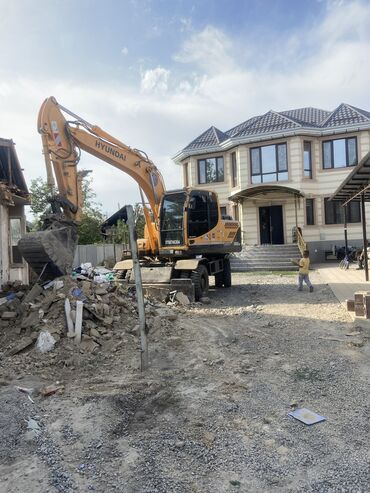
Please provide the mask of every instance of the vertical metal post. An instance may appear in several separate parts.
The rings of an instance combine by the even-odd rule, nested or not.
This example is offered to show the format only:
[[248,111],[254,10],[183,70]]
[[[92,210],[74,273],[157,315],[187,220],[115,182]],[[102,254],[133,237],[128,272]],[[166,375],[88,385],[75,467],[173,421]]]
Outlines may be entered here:
[[363,245],[364,257],[365,273],[365,277],[366,281],[369,281],[368,263],[367,252],[368,243],[367,241],[366,224],[365,203],[365,198],[364,191],[361,195],[361,217],[363,236]]
[[349,255],[348,254],[348,243],[347,226],[347,205],[345,205],[344,208],[344,230],[345,248],[345,256]]
[[297,204],[297,198],[296,194],[294,194],[294,198],[295,212],[295,222],[296,228],[298,231],[298,221]]
[[138,305],[141,348],[141,371],[148,369],[148,350],[146,328],[146,324],[144,300],[142,285],[141,273],[138,256],[137,241],[135,226],[134,215],[132,206],[126,206],[127,216],[127,222],[129,230],[130,245],[136,288],[136,296]]

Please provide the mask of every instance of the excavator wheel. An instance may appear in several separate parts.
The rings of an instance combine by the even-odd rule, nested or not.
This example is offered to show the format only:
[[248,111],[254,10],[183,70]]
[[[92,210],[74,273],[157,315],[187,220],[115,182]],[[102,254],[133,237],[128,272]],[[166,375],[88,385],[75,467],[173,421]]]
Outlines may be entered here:
[[199,264],[196,270],[192,271],[191,275],[191,279],[194,285],[194,289],[195,301],[199,301],[203,297],[207,295],[209,287],[209,281],[208,270],[204,264]]

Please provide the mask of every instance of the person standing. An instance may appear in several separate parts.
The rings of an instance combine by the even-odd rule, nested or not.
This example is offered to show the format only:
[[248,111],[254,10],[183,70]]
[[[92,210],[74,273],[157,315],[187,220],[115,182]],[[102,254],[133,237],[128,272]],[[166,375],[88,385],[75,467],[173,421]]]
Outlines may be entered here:
[[302,291],[303,289],[303,282],[305,282],[308,287],[310,292],[313,292],[313,287],[311,282],[309,278],[309,269],[310,265],[309,252],[308,250],[304,250],[302,258],[296,261],[292,261],[299,266],[298,279],[298,291]]

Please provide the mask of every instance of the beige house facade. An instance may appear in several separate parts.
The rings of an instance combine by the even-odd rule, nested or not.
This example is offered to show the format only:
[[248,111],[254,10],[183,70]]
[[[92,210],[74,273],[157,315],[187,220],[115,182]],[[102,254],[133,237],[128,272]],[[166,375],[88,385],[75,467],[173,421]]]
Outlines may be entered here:
[[0,138],[0,290],[4,283],[18,281],[28,285],[29,277],[29,272],[28,265],[22,257],[17,245],[20,238],[26,231],[26,226],[25,205],[29,204],[29,194],[19,161],[16,153],[14,144],[12,140]]
[[370,113],[347,104],[342,104],[332,111],[328,111],[315,108],[301,108],[278,113],[274,111],[250,119],[224,133],[213,126],[192,142],[174,157],[174,162],[182,167],[184,186],[211,189],[218,193],[222,214],[231,216],[241,222],[243,245],[292,244],[296,239],[295,231],[298,226],[310,248],[312,258],[317,261],[324,260],[334,249],[344,245],[344,223],[346,219],[349,245],[361,246],[362,235],[360,203],[352,203],[345,209],[338,203],[330,201],[330,197],[354,167],[370,150]]

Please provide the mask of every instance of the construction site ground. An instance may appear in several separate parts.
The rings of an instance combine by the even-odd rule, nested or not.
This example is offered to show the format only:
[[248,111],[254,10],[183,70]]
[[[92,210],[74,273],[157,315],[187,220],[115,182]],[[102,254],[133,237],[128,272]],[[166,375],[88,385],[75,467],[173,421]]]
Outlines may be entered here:
[[[139,371],[139,340],[132,328],[123,326],[109,338],[104,338],[99,352],[81,353],[78,348],[58,349],[43,354],[32,348],[12,356],[1,352],[0,474],[0,491],[6,493],[104,492],[137,493],[157,493],[295,492],[365,492],[370,490],[369,420],[370,334],[366,327],[353,321],[317,272],[312,272],[313,293],[296,291],[296,275],[259,273],[234,275],[232,289],[210,289],[210,303],[172,306],[149,333],[150,367],[144,374]],[[308,426],[288,416],[289,411],[303,406],[324,416],[326,421]],[[19,392],[16,387],[34,388],[58,384],[62,390],[46,397]],[[154,304],[152,314],[164,309],[162,304]],[[4,345],[7,337],[2,331],[1,340]]]

